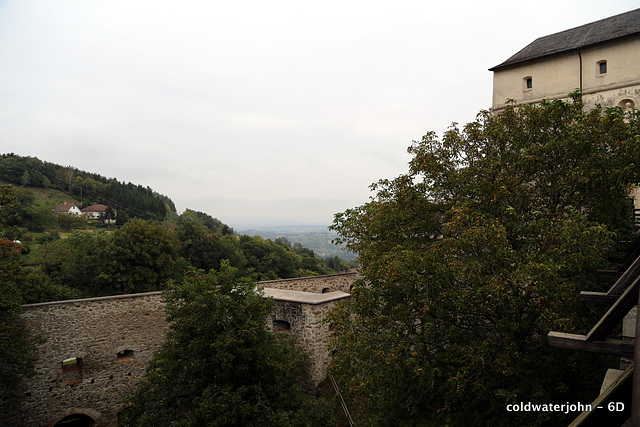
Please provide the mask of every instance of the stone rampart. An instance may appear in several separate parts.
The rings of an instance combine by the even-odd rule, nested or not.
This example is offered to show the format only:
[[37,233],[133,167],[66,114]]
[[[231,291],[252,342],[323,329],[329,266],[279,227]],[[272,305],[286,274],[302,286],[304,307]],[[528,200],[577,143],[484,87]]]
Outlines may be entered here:
[[46,342],[38,347],[38,361],[36,367],[36,376],[28,381],[19,417],[6,425],[52,426],[68,415],[81,413],[91,416],[98,425],[117,425],[117,413],[121,400],[134,389],[153,353],[162,343],[167,327],[162,299],[159,292],[37,304],[23,305],[23,316],[29,328],[36,334],[44,338]]
[[315,293],[321,293],[339,291],[347,293],[351,293],[351,288],[357,276],[356,272],[338,274],[297,278],[276,280],[259,282],[258,285],[267,288],[279,289]]
[[329,325],[323,321],[338,301],[347,298],[349,294],[339,291],[317,294],[279,289],[265,288],[264,294],[273,298],[276,304],[269,323],[272,331],[290,333],[297,335],[300,346],[309,354],[311,361],[311,377],[316,385],[326,378],[331,357],[327,342],[330,335]]
[[[23,317],[31,330],[46,340],[38,349],[37,375],[27,381],[25,398],[17,414],[0,413],[0,426],[53,426],[70,415],[83,414],[95,421],[95,426],[115,426],[122,400],[135,388],[154,352],[162,344],[168,326],[165,318],[164,305],[160,291],[148,293],[23,305]],[[328,325],[321,322],[337,301],[349,297],[347,292],[335,291],[331,286],[349,290],[350,285],[345,278],[355,279],[355,274],[316,278],[261,282],[266,296],[274,297],[275,310],[266,321],[271,331],[297,334],[301,347],[312,357],[311,375],[316,385],[325,378],[330,357],[327,347]],[[304,288],[317,290],[308,292],[271,288],[285,281],[284,288],[294,287],[296,283]]]

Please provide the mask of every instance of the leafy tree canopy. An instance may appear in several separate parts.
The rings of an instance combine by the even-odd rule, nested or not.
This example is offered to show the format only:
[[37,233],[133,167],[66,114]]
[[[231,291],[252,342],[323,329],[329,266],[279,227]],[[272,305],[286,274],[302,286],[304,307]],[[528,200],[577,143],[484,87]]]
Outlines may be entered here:
[[344,307],[333,315],[336,354],[333,368],[355,402],[363,408],[365,425],[438,425],[563,425],[576,414],[506,412],[506,404],[521,401],[566,403],[592,400],[603,375],[602,360],[596,356],[550,348],[545,341],[548,330],[583,331],[594,324],[589,307],[577,301],[580,290],[596,290],[607,284],[596,283],[594,270],[602,266],[614,242],[628,238],[631,227],[631,206],[628,196],[631,185],[640,181],[640,120],[619,109],[584,111],[579,94],[573,94],[573,102],[554,101],[532,106],[510,107],[497,114],[481,113],[475,121],[460,129],[453,125],[441,140],[430,132],[408,149],[413,156],[407,173],[393,180],[382,180],[371,187],[378,193],[369,203],[336,215],[333,227],[343,244],[360,254],[360,271],[364,278]]
[[166,281],[175,277],[179,272],[178,253],[180,245],[175,233],[156,222],[134,218],[118,229],[110,233],[103,231],[77,231],[67,238],[49,241],[39,251],[39,262],[44,273],[58,286],[67,286],[82,291],[86,297],[161,290]]
[[[21,307],[21,289],[26,276],[19,264],[21,253],[20,246],[7,239],[0,239],[0,359],[2,363],[0,367],[0,405],[11,404],[19,397],[24,376],[35,374],[34,369],[34,364],[36,357],[34,342],[20,317]],[[15,214],[15,203],[19,197],[15,188],[2,185],[0,189],[0,229],[4,230],[7,223],[11,221]]]
[[194,270],[189,272],[182,283],[170,286],[165,293],[166,308],[170,327],[165,343],[155,355],[139,387],[128,399],[128,404],[121,414],[122,425],[148,426],[164,425],[197,426],[262,425],[327,425],[329,421],[325,404],[308,396],[305,390],[305,358],[281,335],[274,335],[267,330],[265,320],[272,309],[272,301],[264,298],[251,281],[236,279],[236,270],[224,261],[219,272],[211,271],[207,274]]

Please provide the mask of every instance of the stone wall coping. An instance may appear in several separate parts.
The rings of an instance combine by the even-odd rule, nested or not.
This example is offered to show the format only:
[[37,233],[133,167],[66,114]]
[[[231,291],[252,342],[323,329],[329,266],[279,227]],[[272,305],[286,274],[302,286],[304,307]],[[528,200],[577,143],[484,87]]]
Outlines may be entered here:
[[268,283],[285,282],[294,281],[309,280],[327,278],[344,276],[357,275],[359,272],[349,272],[345,273],[340,273],[328,275],[310,276],[294,278],[280,279],[270,280],[257,282],[257,286],[261,286],[263,283],[266,288]]
[[[338,291],[330,292],[321,294],[316,293],[268,288],[262,288],[265,296],[274,298],[276,300],[294,302],[315,305],[322,304],[349,297],[350,294]],[[162,290],[153,292],[118,295],[89,298],[71,300],[55,301],[22,305],[23,309],[69,304],[86,303],[93,303],[103,301],[132,298],[139,298],[147,296],[157,296],[162,294]]]
[[[331,292],[322,294],[297,291],[272,289],[265,286],[271,283],[317,279],[344,276],[356,275],[358,272],[349,272],[329,275],[313,276],[299,278],[279,279],[275,280],[263,281],[256,283],[257,287],[264,287],[265,295],[270,296],[277,300],[306,303],[316,305],[344,298],[350,295],[343,292]],[[161,295],[163,291],[154,291],[152,292],[116,295],[79,299],[26,304],[21,307],[25,308],[29,308],[67,304],[94,302],[103,301]]]
[[269,288],[263,288],[264,296],[271,297],[275,300],[280,301],[294,302],[312,305],[317,305],[339,300],[350,297],[350,294],[344,292],[338,291],[329,292],[320,294],[321,293],[315,293]]
[[37,307],[58,305],[67,304],[79,303],[92,302],[105,301],[119,299],[134,298],[138,298],[148,296],[152,296],[161,295],[163,291],[155,291],[151,292],[130,294],[116,295],[98,297],[79,299],[69,300],[55,301],[39,303],[27,304],[21,306],[24,308],[33,308]]

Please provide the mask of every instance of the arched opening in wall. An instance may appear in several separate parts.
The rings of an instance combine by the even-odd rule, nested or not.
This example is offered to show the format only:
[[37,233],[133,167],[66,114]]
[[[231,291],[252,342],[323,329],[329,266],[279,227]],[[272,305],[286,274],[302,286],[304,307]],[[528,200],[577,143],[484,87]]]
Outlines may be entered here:
[[623,99],[618,102],[617,106],[627,111],[631,112],[635,110],[636,106],[635,102],[631,99],[627,98]]
[[118,352],[117,353],[117,361],[118,363],[122,362],[131,361],[135,352],[132,350],[123,350]]
[[53,427],[94,427],[96,424],[94,419],[87,415],[83,414],[71,414],[58,421]]
[[274,320],[273,323],[273,329],[275,333],[281,333],[290,334],[291,332],[291,327],[290,323],[282,320]]
[[351,293],[353,290],[355,285],[350,285],[349,289],[349,293]]
[[323,293],[327,293],[330,292],[330,288],[323,288],[321,292],[321,293],[325,294]]

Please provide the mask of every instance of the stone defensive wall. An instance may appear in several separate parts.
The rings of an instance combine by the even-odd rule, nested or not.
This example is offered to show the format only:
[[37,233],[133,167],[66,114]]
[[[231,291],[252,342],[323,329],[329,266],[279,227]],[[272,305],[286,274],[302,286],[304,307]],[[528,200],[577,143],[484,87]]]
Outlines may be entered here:
[[322,293],[338,291],[350,293],[352,286],[358,275],[355,271],[348,273],[300,278],[285,279],[259,282],[258,285],[267,288],[289,290],[316,293]]
[[[122,400],[134,390],[154,352],[162,343],[168,327],[161,292],[145,293],[23,305],[23,317],[32,332],[47,340],[39,346],[35,377],[27,381],[23,403],[10,414],[9,408],[0,406],[0,426],[65,426],[67,422],[80,417],[86,426],[116,426]],[[257,284],[262,287],[265,295],[274,298],[275,308],[266,323],[272,332],[293,334],[299,337],[300,345],[311,357],[311,377],[316,385],[325,378],[331,358],[327,345],[330,330],[322,320],[338,301],[349,297],[348,292],[356,273],[262,282]]]

